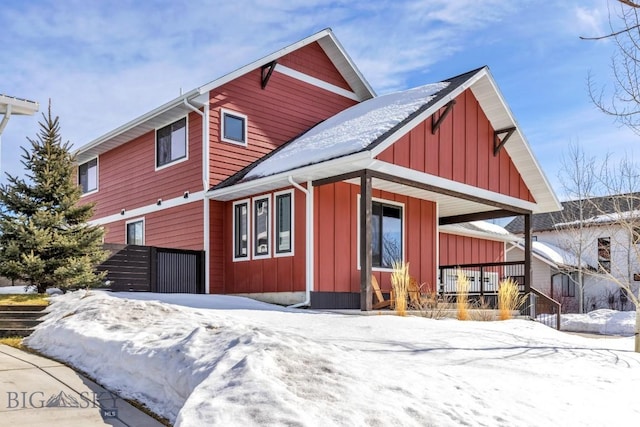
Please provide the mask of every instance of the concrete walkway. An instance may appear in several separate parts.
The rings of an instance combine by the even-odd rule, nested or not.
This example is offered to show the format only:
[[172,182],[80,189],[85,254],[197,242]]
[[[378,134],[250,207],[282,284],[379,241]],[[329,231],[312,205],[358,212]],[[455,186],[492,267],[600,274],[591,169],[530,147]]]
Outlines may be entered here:
[[118,397],[71,369],[57,362],[4,345],[0,345],[0,425],[13,427],[30,426],[72,427],[77,426],[111,426],[158,427],[163,425]]

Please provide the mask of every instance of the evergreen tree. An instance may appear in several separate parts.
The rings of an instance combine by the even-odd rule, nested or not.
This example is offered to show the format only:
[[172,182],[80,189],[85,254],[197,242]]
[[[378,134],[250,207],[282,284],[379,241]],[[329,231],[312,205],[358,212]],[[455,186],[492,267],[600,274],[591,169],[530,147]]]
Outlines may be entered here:
[[64,290],[73,287],[86,287],[100,284],[105,273],[95,274],[94,267],[106,258],[106,252],[102,250],[103,228],[86,224],[92,215],[93,204],[78,204],[82,192],[76,181],[75,162],[68,142],[62,144],[58,117],[52,118],[50,104],[48,112],[40,123],[40,131],[35,139],[27,138],[31,146],[30,150],[23,148],[22,163],[27,170],[26,179],[7,174],[8,184],[0,185],[0,274],[12,279],[19,279],[36,288],[40,294],[50,287],[57,287]]

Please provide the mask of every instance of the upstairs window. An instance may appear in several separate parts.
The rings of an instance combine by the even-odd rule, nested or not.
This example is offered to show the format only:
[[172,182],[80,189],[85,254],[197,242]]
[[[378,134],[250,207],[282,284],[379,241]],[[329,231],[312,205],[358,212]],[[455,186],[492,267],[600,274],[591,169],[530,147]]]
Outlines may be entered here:
[[144,219],[141,219],[132,221],[126,223],[126,244],[131,245],[144,245]]
[[98,169],[97,158],[93,159],[78,166],[78,183],[81,187],[82,190],[82,194],[85,194],[97,191],[98,187]]
[[187,159],[186,117],[157,130],[156,137],[156,167],[159,168],[180,160]]
[[597,239],[598,261],[599,267],[603,270],[607,272],[611,272],[611,241],[610,237],[603,237]]
[[241,145],[247,145],[247,116],[221,108],[221,140],[223,141]]

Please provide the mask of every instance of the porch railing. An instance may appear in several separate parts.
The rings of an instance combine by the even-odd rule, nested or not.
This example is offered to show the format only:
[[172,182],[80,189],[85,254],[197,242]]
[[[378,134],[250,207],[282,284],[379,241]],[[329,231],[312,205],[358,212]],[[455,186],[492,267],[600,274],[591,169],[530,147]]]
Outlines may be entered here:
[[[497,300],[499,283],[504,280],[510,278],[518,284],[520,293],[524,295],[526,291],[525,286],[525,265],[523,261],[515,261],[511,262],[500,262],[480,264],[467,264],[452,266],[439,266],[439,294],[444,299],[454,302],[457,294],[456,282],[459,271],[469,279],[470,287],[468,296],[470,300],[486,308],[497,309],[499,304]],[[531,318],[548,326],[560,329],[560,304],[536,289],[530,287],[530,296],[527,304],[520,309],[520,314]]]

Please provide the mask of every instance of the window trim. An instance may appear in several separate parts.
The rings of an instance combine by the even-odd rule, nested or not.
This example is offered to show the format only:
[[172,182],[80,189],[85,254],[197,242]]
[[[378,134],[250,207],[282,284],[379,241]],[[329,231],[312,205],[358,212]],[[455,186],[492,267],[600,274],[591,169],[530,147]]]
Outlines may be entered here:
[[[251,210],[253,215],[252,222],[252,230],[251,237],[253,241],[253,249],[251,259],[264,259],[271,258],[271,236],[270,232],[271,226],[271,210],[272,212],[271,193],[258,196],[252,198]],[[255,222],[257,221],[258,215],[255,214],[256,206],[256,202],[260,201],[266,199],[268,203],[267,208],[267,216],[266,220],[267,234],[267,253],[258,255],[256,252],[256,246],[255,242],[257,237],[256,235],[257,229]]]
[[142,224],[142,242],[141,246],[145,246],[146,236],[146,224],[145,217],[139,217],[137,218],[125,221],[124,234],[125,234],[124,239],[126,245],[130,245],[128,244],[134,245],[133,243],[129,243],[128,240],[128,228],[129,224],[141,222]]
[[[78,164],[77,169],[77,175],[78,177],[77,182],[81,189],[82,195],[81,193],[81,197],[87,196],[98,192],[99,190],[99,156],[96,156],[80,164]],[[80,166],[84,165],[94,160],[95,159],[96,161],[96,188],[92,190],[86,192],[82,192],[82,184],[81,186],[80,179]]]
[[[372,197],[372,202],[376,202],[399,207],[401,208],[402,234],[402,262],[406,262],[406,211],[404,203],[390,200]],[[357,219],[356,223],[357,231],[356,235],[357,241],[357,250],[356,254],[357,262],[357,270],[361,270],[360,257],[360,205],[361,194],[357,194]],[[393,272],[393,268],[377,267],[372,265],[372,271],[387,272]]]
[[[295,195],[294,189],[288,189],[273,193],[273,209],[274,213],[273,218],[273,257],[289,257],[295,255]],[[290,241],[290,250],[286,252],[279,252],[277,247],[278,243],[278,228],[277,224],[278,220],[278,208],[277,197],[285,194],[289,194],[291,202],[291,209]]]
[[[597,256],[598,268],[603,270],[607,273],[611,273],[611,236],[604,236],[602,237],[597,237]],[[607,250],[608,257],[601,260],[600,253],[601,250]],[[601,244],[601,241],[605,241],[605,239],[608,243],[608,245]]]
[[[220,140],[232,144],[246,147],[248,144],[248,117],[244,114],[224,108],[220,108],[220,124],[219,128],[220,134]],[[224,121],[225,115],[237,117],[243,120],[243,127],[244,141],[238,141],[233,139],[225,138],[225,119]]]
[[[155,172],[189,160],[189,113],[183,117],[181,117],[155,129],[154,136],[154,164]],[[182,120],[185,119],[185,156],[175,160],[169,162],[163,165],[159,166],[158,163],[158,131],[174,124]]]
[[[247,261],[251,260],[251,250],[252,246],[251,243],[253,236],[252,237],[251,208],[251,202],[248,198],[233,202],[232,207],[232,261],[235,262]],[[246,204],[247,208],[247,255],[243,257],[236,257],[236,238],[235,234],[236,230],[236,217],[235,213],[236,205]]]

